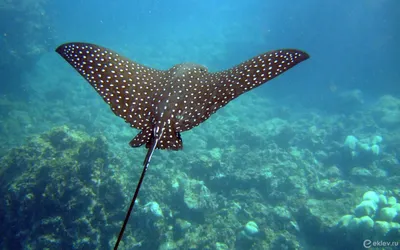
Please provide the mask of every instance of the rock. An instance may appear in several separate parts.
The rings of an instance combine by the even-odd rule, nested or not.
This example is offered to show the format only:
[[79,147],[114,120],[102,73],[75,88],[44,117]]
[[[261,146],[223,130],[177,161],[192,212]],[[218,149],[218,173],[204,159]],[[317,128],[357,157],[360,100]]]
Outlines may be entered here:
[[362,218],[361,216],[359,223],[359,227],[362,233],[363,232],[371,232],[373,229],[374,225],[374,221],[368,216],[363,216]]
[[[123,216],[123,202],[126,198],[122,193],[123,187],[117,183],[112,169],[108,167],[109,157],[105,140],[101,137],[91,137],[86,134],[72,130],[66,127],[60,127],[29,140],[26,145],[12,149],[0,161],[0,193],[2,200],[0,215],[0,220],[2,224],[0,228],[0,240],[4,248],[13,249],[23,241],[26,248],[45,249],[84,249],[109,248],[108,243],[113,237],[108,230],[118,230],[119,225],[109,224],[111,218]],[[80,158],[84,150],[86,159]],[[8,229],[15,228],[17,224],[18,232]],[[97,241],[93,239],[102,239]]]
[[376,192],[372,191],[366,191],[368,192],[364,193],[363,198],[364,201],[370,200],[376,204],[378,204],[380,200],[380,198],[378,194]]
[[348,135],[345,140],[344,145],[344,146],[350,150],[355,151],[358,143],[358,139],[354,136],[352,135]]
[[374,106],[373,113],[374,117],[379,124],[383,127],[390,128],[397,128],[400,123],[400,99],[398,99],[390,95],[384,95],[386,96],[382,96]]
[[352,215],[345,215],[343,216],[342,216],[337,224],[339,228],[342,228],[347,229],[349,224],[350,224],[351,220],[355,217]]
[[387,236],[385,235],[389,232],[391,228],[390,223],[389,223],[385,221],[376,221],[374,227],[375,233],[376,231],[377,236],[382,237]]
[[392,207],[385,207],[380,210],[379,219],[383,221],[390,222],[392,222],[395,217],[396,217],[398,213],[397,214],[396,208]]
[[229,250],[229,249],[228,245],[224,244],[225,243],[216,242],[215,245],[215,249],[218,250]]
[[163,213],[158,203],[154,201],[150,201],[152,202],[147,203],[144,207],[145,212],[151,214],[152,217],[158,219],[162,218],[163,217]]
[[373,177],[372,173],[367,169],[359,167],[355,167],[351,169],[351,174],[352,176],[358,178],[356,177],[360,177],[364,179],[368,179]]
[[397,199],[394,197],[392,196],[388,198],[387,203],[389,206],[393,206],[397,203]]
[[218,205],[215,202],[214,198],[211,194],[209,190],[204,184],[204,182],[190,179],[184,179],[186,180],[181,180],[181,184],[183,193],[183,200],[188,209],[193,210],[199,212],[207,208],[214,208]]
[[368,216],[374,216],[376,211],[378,207],[377,203],[376,203],[372,200],[364,200],[356,207],[354,212],[357,217]]
[[299,211],[295,216],[295,218],[299,225],[299,227],[304,235],[309,236],[308,240],[311,242],[317,242],[321,239],[327,239],[332,237],[332,233],[336,228],[337,223],[344,213],[350,209],[343,204],[349,203],[345,200],[338,199],[336,200],[329,200],[323,199],[319,200],[313,199],[309,199],[305,204]]
[[251,221],[247,222],[244,228],[244,231],[246,235],[252,237],[258,234],[259,230],[258,226],[254,221]]
[[379,194],[379,206],[382,207],[387,205],[388,203],[387,197],[381,194],[380,196]]

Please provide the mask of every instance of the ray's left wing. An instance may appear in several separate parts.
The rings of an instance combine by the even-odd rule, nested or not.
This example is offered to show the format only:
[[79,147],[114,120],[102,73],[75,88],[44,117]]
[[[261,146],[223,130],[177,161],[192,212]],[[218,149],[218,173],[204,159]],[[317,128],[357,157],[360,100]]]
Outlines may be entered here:
[[230,101],[242,94],[267,82],[280,75],[301,62],[309,58],[309,55],[305,52],[295,49],[282,49],[280,50],[270,51],[252,58],[234,67],[224,71],[214,73],[210,76],[217,85],[214,91],[213,102],[213,109],[216,110],[226,105]]

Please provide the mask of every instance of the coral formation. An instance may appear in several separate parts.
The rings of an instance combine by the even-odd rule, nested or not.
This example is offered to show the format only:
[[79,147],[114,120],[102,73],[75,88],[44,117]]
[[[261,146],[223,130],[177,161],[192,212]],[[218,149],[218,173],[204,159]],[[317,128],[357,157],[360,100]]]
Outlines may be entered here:
[[382,136],[376,135],[371,138],[365,138],[362,140],[358,140],[355,136],[351,135],[350,135],[346,137],[344,144],[345,148],[346,148],[351,151],[350,152],[352,157],[365,157],[372,156],[370,155],[376,156],[380,155],[380,150],[381,152],[380,146],[383,140]]
[[400,123],[400,99],[397,98],[391,95],[385,95],[381,97],[380,97],[376,104],[375,105],[372,112],[373,112],[374,117],[381,126],[387,128],[391,128],[398,127]]
[[103,137],[90,137],[85,134],[70,130],[66,127],[59,127],[39,136],[33,138],[24,146],[12,150],[0,161],[0,192],[3,199],[0,208],[0,219],[3,225],[0,229],[2,247],[8,249],[19,249],[23,246],[35,249],[101,249],[108,248],[111,237],[110,233],[118,228],[110,218],[122,216],[121,211],[124,196],[121,192],[121,186],[112,178],[114,169],[110,168],[106,142]]
[[394,197],[390,196],[389,198],[392,202],[388,203],[388,197],[384,195],[380,195],[373,191],[368,191],[363,195],[363,199],[361,203],[357,205],[354,211],[354,215],[349,214],[342,216],[337,225],[340,230],[346,232],[347,240],[356,244],[357,242],[361,242],[366,239],[375,240],[395,241],[400,238],[400,213],[399,206]]

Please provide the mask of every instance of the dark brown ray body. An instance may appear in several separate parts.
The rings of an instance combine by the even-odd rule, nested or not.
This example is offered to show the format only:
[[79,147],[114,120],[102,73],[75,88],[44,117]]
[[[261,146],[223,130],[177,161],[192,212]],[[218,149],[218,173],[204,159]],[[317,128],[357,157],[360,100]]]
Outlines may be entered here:
[[294,49],[286,49],[271,51],[252,58],[228,70],[213,73],[209,73],[206,67],[191,63],[185,63],[174,66],[168,70],[159,70],[141,65],[126,58],[113,51],[97,45],[84,43],[67,43],[58,47],[56,51],[86,79],[110,106],[113,112],[121,117],[133,127],[142,130],[129,144],[135,148],[144,144],[149,149],[144,162],[144,168],[115,247],[117,248],[137,196],[150,160],[155,148],[178,150],[182,149],[182,140],[179,133],[189,130],[208,119],[212,114],[238,96],[272,79],[301,62],[309,58],[307,53]]
[[108,49],[93,44],[77,43],[68,43],[57,48],[57,52],[69,62],[97,91],[110,106],[113,112],[121,117],[133,127],[143,131],[130,142],[131,146],[140,146],[149,142],[152,131],[156,125],[165,124],[164,134],[156,148],[178,150],[182,148],[182,144],[179,133],[190,129],[198,125],[207,119],[220,108],[236,97],[272,79],[309,57],[305,52],[291,49],[272,51],[257,56],[237,66],[222,72],[211,73],[203,66],[190,63],[179,64],[166,71],[159,70],[147,67],[134,62]]

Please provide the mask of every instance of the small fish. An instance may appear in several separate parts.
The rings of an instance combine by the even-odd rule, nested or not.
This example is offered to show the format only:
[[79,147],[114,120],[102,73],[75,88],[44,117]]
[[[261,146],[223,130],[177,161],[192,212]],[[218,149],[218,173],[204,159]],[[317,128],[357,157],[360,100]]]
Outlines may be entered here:
[[115,114],[122,118],[134,128],[141,130],[130,142],[131,147],[137,147],[145,145],[148,151],[143,164],[143,170],[122,227],[114,249],[117,249],[136,199],[153,153],[155,149],[181,150],[183,146],[180,133],[189,130],[205,121],[218,110],[240,95],[276,77],[301,62],[310,57],[306,52],[294,49],[283,49],[271,51],[254,57],[232,68],[211,74],[205,66],[193,63],[184,63],[176,65],[167,70],[159,70],[145,66],[130,60],[109,49],[93,44],[77,42],[63,44],[55,50],[82,75],[101,96]]

